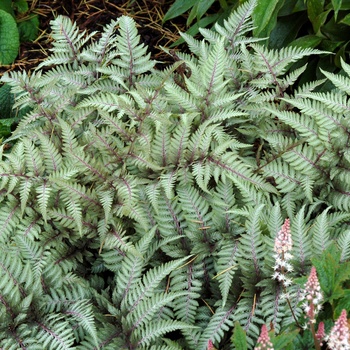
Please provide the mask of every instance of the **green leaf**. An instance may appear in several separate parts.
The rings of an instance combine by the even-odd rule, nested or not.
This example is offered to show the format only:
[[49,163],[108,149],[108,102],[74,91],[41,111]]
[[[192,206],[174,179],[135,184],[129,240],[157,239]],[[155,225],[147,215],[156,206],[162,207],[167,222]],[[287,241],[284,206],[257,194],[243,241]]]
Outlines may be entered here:
[[331,10],[328,10],[323,12],[312,22],[314,31],[316,34],[320,34],[320,28],[324,25]]
[[211,7],[215,0],[199,0],[192,8],[192,9],[189,15],[186,23],[188,27],[191,24],[194,18],[197,18],[199,21],[208,10]]
[[338,318],[340,314],[343,309],[348,310],[350,310],[350,289],[347,289],[343,291],[343,295],[341,299],[338,300],[337,305],[334,312],[334,318]]
[[343,296],[344,292],[342,288],[343,282],[350,278],[350,262],[340,263],[340,251],[333,242],[324,252],[320,257],[311,259],[312,263],[316,268],[318,277],[322,291],[324,292],[325,300],[331,303],[335,300]]
[[29,7],[28,8],[28,4],[26,0],[14,0],[13,3],[13,7],[18,13],[22,14],[28,11]]
[[11,86],[8,84],[4,84],[0,89],[0,107],[1,105],[0,112],[0,119],[9,118],[13,117],[13,112],[12,107],[14,103],[14,97],[12,93],[11,92]]
[[164,23],[168,20],[179,16],[188,10],[196,4],[200,0],[176,0],[173,5],[169,8],[168,12],[165,15],[162,22]]
[[235,323],[233,335],[232,334],[231,341],[234,346],[235,346],[236,350],[247,350],[248,348],[246,336],[246,334],[242,327],[241,326],[237,320]]
[[295,4],[295,0],[290,0],[288,1],[293,1],[294,6],[293,10],[294,14],[296,12],[306,11],[307,10],[306,1],[304,0],[297,0]]
[[[214,15],[206,16],[189,28],[185,33],[189,35],[194,36],[198,33],[200,28],[204,28],[208,26],[210,24],[216,21],[219,16],[220,15],[216,14]],[[179,39],[170,46],[171,47],[175,47],[184,42],[185,41],[182,37]]]
[[271,337],[271,341],[273,344],[273,346],[274,350],[286,350],[291,344],[299,333],[299,330],[295,330],[293,331],[285,332],[275,337]]
[[337,20],[337,16],[342,4],[342,0],[332,0],[333,10],[334,8],[334,14],[335,20]]
[[303,48],[314,48],[318,46],[322,41],[322,38],[318,36],[314,35],[308,35],[298,38],[290,43],[289,46],[295,46]]
[[34,15],[27,20],[22,22],[18,23],[18,29],[20,37],[20,42],[32,41],[36,39],[38,35],[39,21],[38,16]]
[[338,23],[346,24],[344,25],[349,25],[350,27],[350,14],[348,14]]
[[327,40],[322,40],[322,42],[320,46],[320,49],[327,51],[333,52],[345,42],[341,41],[337,41]]
[[255,28],[253,32],[255,36],[262,37],[267,37],[276,25],[278,12],[283,5],[284,1],[280,0],[258,0],[257,5],[254,10],[252,15],[254,23]]
[[19,35],[16,23],[13,17],[8,13],[0,9],[0,64],[6,65],[12,63],[16,58],[18,54],[19,44]]
[[299,32],[302,27],[308,20],[305,14],[296,13],[294,14],[278,18],[278,21],[276,25],[273,29],[270,34],[269,41],[269,46],[272,48],[281,48],[286,46],[294,40],[297,36]]
[[14,17],[14,13],[12,5],[12,0],[1,0],[0,3],[0,10],[2,10],[8,13]]
[[198,5],[197,19],[200,19],[207,11],[214,2],[216,0],[201,0]]
[[11,127],[14,122],[15,122],[15,118],[9,118],[7,119],[0,119],[0,138],[4,137],[5,136],[9,136],[11,133]]
[[[324,6],[324,0],[307,0],[307,8],[308,16],[313,25],[316,21],[317,17],[323,12]],[[316,29],[315,32],[317,32]]]

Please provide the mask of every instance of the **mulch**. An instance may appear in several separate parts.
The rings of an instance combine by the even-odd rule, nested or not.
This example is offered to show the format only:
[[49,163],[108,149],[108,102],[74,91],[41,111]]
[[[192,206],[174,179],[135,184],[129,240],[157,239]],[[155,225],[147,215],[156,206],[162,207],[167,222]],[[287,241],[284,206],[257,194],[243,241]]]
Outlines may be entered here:
[[181,16],[163,24],[162,19],[169,8],[173,4],[174,0],[130,0],[126,1],[116,0],[28,0],[29,7],[28,16],[34,13],[39,15],[40,24],[38,38],[33,42],[27,42],[21,44],[18,57],[12,65],[4,66],[0,66],[0,77],[5,71],[16,70],[24,70],[29,72],[35,68],[47,56],[52,45],[52,39],[50,36],[50,21],[58,15],[64,15],[76,22],[81,30],[94,31],[101,31],[104,25],[108,24],[111,20],[123,15],[131,16],[136,21],[141,39],[148,47],[153,59],[164,62],[172,59],[159,47],[168,47],[180,38],[179,31],[186,32],[186,18]]

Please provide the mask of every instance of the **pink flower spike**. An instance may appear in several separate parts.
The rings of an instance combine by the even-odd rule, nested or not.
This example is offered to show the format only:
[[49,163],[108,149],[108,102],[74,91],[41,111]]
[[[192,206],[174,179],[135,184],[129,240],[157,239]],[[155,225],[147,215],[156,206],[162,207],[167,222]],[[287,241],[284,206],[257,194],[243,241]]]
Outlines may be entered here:
[[216,349],[213,344],[212,340],[208,340],[208,343],[207,350],[216,350]]
[[321,346],[323,345],[322,341],[326,338],[324,322],[321,321],[318,326],[317,333],[315,335],[316,339],[318,339],[319,343],[320,347]]
[[290,220],[287,218],[282,226],[280,230],[276,235],[274,248],[275,254],[273,255],[275,259],[274,270],[272,277],[274,279],[281,283],[284,288],[288,287],[293,281],[285,275],[289,272],[293,271],[293,266],[289,262],[292,258],[290,252],[292,249],[292,239],[290,227]]
[[277,236],[275,240],[275,244],[274,249],[277,254],[287,253],[285,252],[291,251],[292,247],[292,239],[290,227],[290,219],[287,218],[282,226],[280,231],[277,234]]
[[349,350],[350,348],[350,341],[349,337],[350,337],[346,311],[347,310],[343,309],[340,316],[331,330],[330,334],[328,338],[328,347],[332,350]]
[[311,269],[310,274],[306,283],[303,295],[304,305],[303,303],[303,308],[310,323],[316,323],[316,316],[321,309],[321,305],[323,298],[317,274],[316,268],[313,266]]
[[268,333],[267,326],[264,324],[261,329],[261,332],[259,337],[257,341],[257,346],[253,349],[256,350],[274,350],[273,345],[270,340],[269,334]]
[[326,336],[325,333],[325,329],[324,322],[320,322],[318,326],[318,329],[316,334],[316,338],[320,341],[322,341],[325,337]]

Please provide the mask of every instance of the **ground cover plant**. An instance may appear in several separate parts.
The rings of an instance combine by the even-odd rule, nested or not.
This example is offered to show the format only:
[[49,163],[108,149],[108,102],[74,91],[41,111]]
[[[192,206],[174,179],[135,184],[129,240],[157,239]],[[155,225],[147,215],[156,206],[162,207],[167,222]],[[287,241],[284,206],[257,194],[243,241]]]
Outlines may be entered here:
[[[350,207],[348,105],[349,77],[323,72],[336,88],[328,93],[316,92],[322,80],[294,88],[306,67],[291,70],[292,63],[311,55],[322,55],[322,51],[291,47],[271,51],[251,37],[247,37],[253,27],[251,16],[255,3],[249,0],[214,30],[202,30],[203,41],[184,34],[190,53],[168,52],[178,59],[172,66],[159,70],[140,40],[134,21],[125,15],[108,24],[97,38],[80,30],[68,18],[60,16],[52,22],[53,49],[51,54],[30,77],[24,71],[5,74],[1,81],[11,85],[16,98],[15,108],[30,108],[10,138],[15,144],[11,150],[1,149],[0,172],[0,347],[6,349],[192,349],[287,349],[319,349],[321,341],[333,349],[347,342],[346,311],[349,307]],[[343,61],[344,72],[350,72],[349,66]]]

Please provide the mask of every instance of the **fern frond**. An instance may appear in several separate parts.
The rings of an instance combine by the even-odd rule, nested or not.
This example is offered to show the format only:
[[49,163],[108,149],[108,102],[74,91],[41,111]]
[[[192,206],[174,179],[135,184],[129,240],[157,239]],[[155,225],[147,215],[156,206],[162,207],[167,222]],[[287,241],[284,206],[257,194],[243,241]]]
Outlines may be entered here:
[[81,59],[96,64],[97,68],[106,66],[116,57],[117,53],[112,49],[116,42],[116,38],[115,34],[116,26],[118,25],[119,19],[117,19],[112,21],[104,27],[103,31],[99,40],[83,50],[81,54]]
[[45,181],[43,184],[37,187],[36,188],[38,205],[40,209],[41,215],[42,215],[45,222],[47,222],[47,214],[48,204],[52,190],[52,187]]
[[261,326],[264,322],[262,311],[259,300],[257,302],[251,298],[244,298],[239,302],[234,314],[234,321],[238,321],[246,333],[248,346],[251,350],[254,346],[259,335]]
[[182,265],[188,258],[187,257],[180,259],[176,260],[165,263],[158,267],[149,270],[143,276],[142,280],[138,281],[134,289],[129,291],[124,299],[129,306],[131,313],[137,307],[140,302],[146,298],[150,297],[161,281],[163,279],[172,271]]
[[69,327],[68,321],[65,321],[63,315],[51,315],[46,317],[43,321],[37,324],[35,328],[36,334],[35,338],[37,342],[47,349],[54,350],[63,350],[68,349],[72,347],[74,343],[74,336],[73,332]]
[[220,343],[220,342],[224,335],[224,332],[229,330],[233,328],[233,317],[235,309],[234,307],[229,308],[227,307],[218,307],[215,311],[214,315],[212,316],[208,325],[203,331],[198,343],[198,348],[196,349],[203,350],[207,349],[208,340],[211,340]]
[[136,329],[133,337],[135,342],[135,346],[142,348],[146,348],[150,345],[152,341],[169,332],[172,332],[176,330],[190,329],[195,327],[182,322],[170,320],[159,321],[147,323],[144,328]]
[[190,263],[189,265],[182,267],[180,272],[178,271],[173,271],[170,276],[170,286],[172,291],[176,292],[185,291],[183,295],[175,300],[174,301],[174,308],[176,319],[193,325],[195,324],[197,311],[198,311],[200,294],[202,287],[201,279],[203,275],[203,273],[201,264],[196,264]]
[[314,254],[318,255],[322,253],[329,245],[331,241],[330,240],[330,225],[328,215],[327,215],[330,208],[328,208],[319,215],[318,215],[312,226],[310,230],[310,234],[313,239],[313,250]]
[[83,299],[74,303],[64,311],[64,314],[71,316],[74,321],[78,323],[78,325],[84,329],[86,333],[93,338],[96,345],[98,342],[97,331],[93,313],[93,309],[91,304],[89,300]]
[[187,293],[184,292],[171,292],[167,293],[156,293],[149,297],[140,301],[136,307],[126,316],[125,321],[126,324],[132,331],[153,320],[156,313],[163,307],[168,304],[170,304],[173,300],[181,297]]
[[[321,71],[327,78],[330,81],[340,90],[345,92],[348,95],[350,95],[350,80],[348,77],[340,75],[341,74],[336,74],[325,71],[322,68]],[[348,69],[347,73],[349,76],[350,71],[347,64],[341,59],[342,68],[345,70],[346,66]],[[347,105],[346,102],[345,105]]]
[[0,212],[0,241],[3,242],[9,241],[8,240],[11,235],[11,234],[16,227],[19,223],[21,214],[20,209],[20,204],[14,198],[10,197],[10,201]]
[[125,76],[127,79],[129,88],[134,84],[135,75],[138,75],[147,72],[153,68],[154,64],[150,59],[150,54],[146,55],[147,48],[142,44],[140,44],[140,36],[138,35],[134,21],[129,17],[123,16],[119,19],[120,33],[117,37],[116,43],[120,53],[120,58],[114,61],[113,63],[121,68],[125,71]]
[[337,241],[338,241],[338,246],[340,247],[341,253],[340,261],[343,262],[348,261],[350,257],[350,232],[348,231],[344,231],[339,237]]
[[296,270],[300,270],[300,272],[306,274],[307,264],[311,255],[311,240],[307,239],[307,237],[309,234],[308,229],[305,223],[305,207],[302,207],[291,222],[291,232],[293,243],[293,248],[292,253],[296,261],[294,265]]
[[85,31],[80,33],[77,27],[76,23],[72,22],[68,17],[62,16],[60,15],[54,20],[50,22],[52,29],[52,34],[51,34],[54,39],[54,44],[53,54],[40,64],[36,69],[40,69],[44,66],[49,66],[53,64],[64,64],[74,62],[80,60],[80,53],[81,49],[86,42],[95,34],[94,32],[87,36]]
[[[241,6],[237,8],[237,10],[230,15],[227,20],[224,21],[223,27],[216,23],[215,26],[215,31],[219,33],[222,37],[226,38],[233,47],[240,44],[245,38],[246,41],[245,35],[249,32],[253,30],[253,23],[251,17],[253,11],[256,5],[256,0],[249,0]],[[204,31],[203,35],[206,37]]]
[[232,284],[233,278],[235,274],[238,269],[237,257],[238,249],[238,243],[232,244],[228,244],[221,247],[217,254],[217,264],[216,269],[217,273],[215,277],[218,281],[220,290],[222,295],[222,308],[226,305]]
[[[263,210],[264,206],[261,205],[256,208],[254,212],[250,212],[250,217],[246,223],[246,231],[244,235],[242,234],[240,238],[239,252],[239,256],[238,263],[241,269],[246,276],[250,275],[249,280],[249,284],[260,281],[263,276],[262,267],[262,263],[265,252],[265,248],[262,239],[260,224],[260,218],[263,214]],[[249,279],[244,278],[245,282]],[[247,285],[246,288],[250,288]]]

